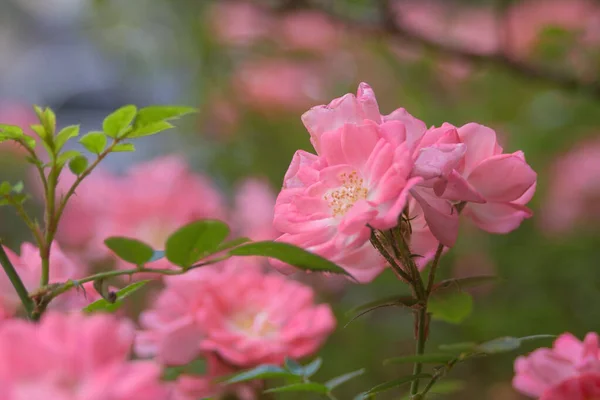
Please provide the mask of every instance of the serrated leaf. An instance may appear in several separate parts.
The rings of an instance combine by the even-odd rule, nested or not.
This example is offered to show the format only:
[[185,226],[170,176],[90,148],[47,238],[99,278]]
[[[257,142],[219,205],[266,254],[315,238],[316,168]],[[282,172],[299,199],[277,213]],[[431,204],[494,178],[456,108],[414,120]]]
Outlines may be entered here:
[[364,368],[362,369],[345,374],[342,375],[332,379],[326,382],[325,385],[330,391],[343,384],[363,374],[366,370]]
[[372,388],[364,393],[367,395],[371,395],[376,393],[380,393],[400,386],[409,383],[418,379],[428,379],[433,377],[429,374],[420,373],[422,374],[418,374],[400,378],[380,384]]
[[70,160],[76,157],[82,156],[80,152],[76,150],[68,150],[58,155],[58,157],[56,160],[56,164],[60,167],[61,167]]
[[262,365],[253,369],[236,374],[222,381],[225,383],[230,384],[247,381],[258,379],[283,378],[290,379],[297,379],[297,376],[278,366],[274,365]]
[[383,361],[384,364],[399,364],[420,362],[421,363],[431,363],[435,364],[446,363],[456,358],[456,356],[452,354],[444,353],[432,353],[428,354],[412,355],[390,358]]
[[132,105],[127,105],[118,109],[106,117],[103,122],[103,130],[105,134],[113,138],[117,138],[121,134],[128,128],[136,116],[137,110],[136,106]]
[[322,358],[318,357],[308,364],[307,363],[304,367],[303,375],[306,377],[310,377],[314,375],[320,368],[322,364]]
[[348,272],[330,261],[324,258],[293,245],[281,242],[261,241],[239,246],[228,253],[233,256],[261,256],[273,258],[294,266],[300,269],[318,272],[327,272],[351,276]]
[[118,143],[112,147],[112,152],[131,152],[135,151],[135,147],[134,144],[130,143]]
[[103,152],[106,146],[107,140],[107,136],[102,132],[90,132],[80,138],[79,142],[89,151],[94,154],[99,154]]
[[136,239],[121,237],[109,237],[104,241],[105,245],[113,251],[117,256],[123,260],[136,265],[142,265],[151,260],[154,255],[154,251],[151,246]]
[[165,121],[175,119],[187,114],[196,112],[196,109],[190,107],[178,106],[169,106],[153,105],[155,106],[150,106],[140,109],[134,124],[135,128],[161,121]]
[[56,152],[60,151],[65,144],[66,144],[68,140],[79,135],[79,131],[80,127],[79,125],[71,125],[64,128],[56,135],[55,142]]
[[430,312],[433,318],[456,324],[460,323],[471,314],[473,307],[473,301],[470,293],[458,291],[458,292],[453,291],[442,295],[435,293],[430,297],[428,305],[428,312]]
[[153,135],[169,129],[173,128],[174,126],[168,122],[164,121],[160,121],[145,125],[135,128],[124,136],[128,139],[136,138]]
[[82,155],[78,156],[77,156],[70,160],[69,164],[69,168],[75,175],[79,175],[85,171],[88,165],[88,161],[87,158]]
[[454,289],[460,291],[461,291],[467,288],[479,286],[484,284],[488,284],[497,282],[501,279],[495,276],[471,276],[473,277],[456,278],[444,280],[436,284],[433,288],[433,292],[444,290],[450,290]]
[[269,389],[264,391],[264,393],[273,393],[296,392],[310,392],[314,393],[325,394],[329,392],[329,389],[324,385],[319,383],[309,382],[304,383],[296,383],[280,387],[274,388]]
[[111,313],[116,311],[123,305],[123,300],[132,294],[140,289],[152,280],[143,280],[134,283],[123,288],[116,292],[116,299],[114,302],[110,302],[103,298],[96,301],[90,304],[82,310],[87,313],[98,312],[107,312]]
[[183,268],[187,268],[203,257],[214,252],[223,241],[229,234],[229,228],[225,223],[215,220],[201,220],[185,225],[169,236],[166,243],[165,250],[166,257],[170,262]]

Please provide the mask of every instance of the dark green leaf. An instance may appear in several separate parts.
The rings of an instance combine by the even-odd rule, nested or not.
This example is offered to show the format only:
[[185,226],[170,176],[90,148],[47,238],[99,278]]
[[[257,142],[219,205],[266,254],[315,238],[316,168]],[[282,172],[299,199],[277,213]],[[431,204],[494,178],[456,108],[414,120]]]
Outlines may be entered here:
[[55,146],[57,152],[61,150],[63,146],[67,143],[68,140],[79,135],[79,131],[80,127],[79,125],[72,125],[64,128],[58,133],[55,139]]
[[206,255],[213,253],[229,234],[229,228],[225,223],[215,220],[201,220],[185,225],[172,234],[167,240],[165,250],[166,258],[174,264],[184,268],[187,268]]
[[135,151],[135,146],[131,143],[118,143],[112,147],[112,152],[131,152]]
[[196,109],[182,106],[166,106],[156,105],[154,106],[150,106],[140,109],[134,124],[135,128],[161,121],[165,121],[178,118],[186,114],[197,112]]
[[471,296],[469,293],[458,291],[450,291],[442,294],[434,293],[431,297],[428,304],[428,310],[432,315],[433,318],[456,324],[461,322],[471,314],[473,307],[473,301]]
[[272,393],[295,392],[310,392],[324,394],[328,393],[329,389],[325,385],[318,383],[310,382],[305,383],[296,383],[280,387],[269,389],[263,392],[266,393]]
[[326,382],[325,385],[329,390],[332,390],[341,385],[361,375],[365,372],[364,368],[362,369],[345,374],[342,375],[332,379]]
[[304,370],[303,375],[306,377],[310,377],[314,375],[320,368],[322,364],[322,360],[321,358],[317,358],[308,364],[304,366]]
[[56,160],[56,164],[61,167],[70,160],[76,157],[82,156],[80,152],[76,150],[68,150],[60,154]]
[[486,284],[495,283],[501,280],[495,276],[473,276],[471,277],[457,278],[449,279],[442,281],[433,286],[433,292],[441,290],[450,290],[454,289],[458,291],[461,291],[467,288],[474,287]]
[[151,246],[147,245],[147,244],[135,239],[123,237],[109,237],[104,241],[105,245],[111,249],[118,257],[128,262],[138,265],[142,265],[151,260],[154,255],[154,251]]
[[420,373],[422,374],[411,375],[411,376],[404,377],[383,383],[372,388],[364,394],[370,395],[381,392],[398,387],[404,384],[409,383],[418,379],[427,379],[433,377],[429,374]]
[[224,242],[219,245],[215,251],[215,253],[221,252],[224,251],[229,250],[238,246],[245,243],[251,242],[251,239],[250,239],[246,237],[240,237],[242,238],[238,238],[228,241]]
[[89,151],[94,154],[99,154],[103,152],[106,146],[107,142],[107,136],[102,132],[90,132],[80,138],[79,142]]
[[411,296],[405,295],[407,296],[391,296],[371,301],[355,307],[346,313],[350,315],[362,312],[363,311],[372,309],[374,307],[382,305],[395,305],[402,306],[411,307],[417,304],[418,300]]
[[77,156],[70,160],[69,164],[69,168],[75,175],[79,175],[85,171],[88,165],[88,161],[87,158],[82,155],[78,156]]
[[230,377],[223,381],[225,383],[230,384],[247,381],[258,379],[283,378],[293,379],[297,379],[297,376],[278,366],[272,365],[262,365],[253,369],[236,374]]
[[169,129],[173,128],[173,125],[168,122],[164,121],[160,121],[149,124],[141,126],[137,128],[135,128],[124,136],[129,139],[147,136],[156,134]]
[[103,122],[103,128],[105,134],[113,138],[116,138],[126,130],[134,119],[137,112],[137,108],[133,105],[127,105],[118,109],[106,117]]
[[384,360],[383,364],[394,364],[413,363],[417,362],[426,363],[433,363],[435,364],[446,363],[456,358],[454,354],[436,353],[429,353],[431,354],[412,355],[400,357],[391,358]]
[[116,311],[123,305],[123,300],[147,284],[151,280],[143,280],[132,284],[127,286],[116,293],[116,299],[114,302],[110,302],[103,298],[96,301],[92,303],[83,309],[84,312],[92,313],[93,312],[107,312],[111,313]]
[[318,272],[329,272],[339,274],[344,274],[350,276],[345,270],[328,260],[291,244],[280,242],[263,241],[261,242],[255,242],[240,246],[230,251],[230,254],[234,256],[261,256],[274,258],[301,269]]

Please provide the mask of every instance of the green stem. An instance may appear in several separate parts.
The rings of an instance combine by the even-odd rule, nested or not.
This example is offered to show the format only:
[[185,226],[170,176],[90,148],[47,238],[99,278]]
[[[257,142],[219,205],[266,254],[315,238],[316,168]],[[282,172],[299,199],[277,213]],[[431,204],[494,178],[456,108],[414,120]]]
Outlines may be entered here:
[[436,270],[444,248],[444,245],[441,243],[439,243],[436,252],[430,271],[428,279],[428,283],[426,291],[427,297],[431,294],[435,280],[435,276]]
[[[417,332],[417,336],[416,355],[420,355],[424,354],[427,337],[427,309],[425,304],[416,314]],[[417,379],[412,382],[411,387],[410,394],[414,395],[418,394],[419,386],[419,380]],[[413,370],[413,374],[416,375],[420,374],[422,371],[422,362],[415,362]]]
[[16,291],[27,313],[28,317],[32,316],[34,309],[34,304],[32,300],[29,296],[28,292],[19,276],[14,267],[10,261],[0,241],[0,263]]

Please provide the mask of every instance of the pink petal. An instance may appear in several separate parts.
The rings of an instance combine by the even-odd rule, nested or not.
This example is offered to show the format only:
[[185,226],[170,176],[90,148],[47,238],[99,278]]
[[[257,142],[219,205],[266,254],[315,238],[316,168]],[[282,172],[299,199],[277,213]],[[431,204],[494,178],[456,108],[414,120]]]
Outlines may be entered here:
[[378,105],[373,89],[366,83],[363,82],[359,84],[357,94],[357,98],[359,102],[362,106],[363,115],[364,119],[371,120],[378,124],[382,123],[381,122],[381,117]]
[[435,194],[448,200],[453,201],[464,201],[478,203],[485,203],[486,201],[469,182],[462,177],[455,169],[447,176],[445,180],[439,180],[433,187]]
[[412,175],[421,177],[425,180],[449,175],[456,166],[465,153],[467,147],[463,144],[442,144],[420,149],[416,158]]
[[424,134],[427,129],[427,127],[425,123],[409,114],[404,108],[399,108],[388,115],[383,117],[384,122],[394,121],[398,121],[405,125],[406,131],[406,142],[409,149],[412,149],[415,144],[419,141]]
[[526,207],[511,203],[494,203],[478,204],[470,203],[464,209],[463,214],[468,215],[479,228],[491,233],[497,233],[502,234],[510,232],[517,228],[525,218],[529,218],[534,214]]
[[437,197],[426,189],[417,187],[410,190],[413,196],[419,203],[423,210],[425,219],[433,235],[443,244],[448,247],[452,247],[455,243],[458,232],[458,214],[452,205],[448,201]]
[[376,124],[356,125],[350,125],[346,124],[342,129],[341,142],[341,146],[347,163],[360,169],[364,166],[380,138]]
[[474,123],[470,123],[458,128],[458,133],[461,141],[467,145],[467,152],[465,155],[464,169],[463,174],[467,175],[482,161],[496,154],[496,150],[497,143],[495,131],[485,126]]

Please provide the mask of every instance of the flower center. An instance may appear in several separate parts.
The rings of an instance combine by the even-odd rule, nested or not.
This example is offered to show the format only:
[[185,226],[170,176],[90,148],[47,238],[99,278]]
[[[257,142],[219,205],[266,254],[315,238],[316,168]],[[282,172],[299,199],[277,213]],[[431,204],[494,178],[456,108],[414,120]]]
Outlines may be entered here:
[[336,189],[329,190],[324,196],[324,197],[333,213],[333,216],[343,216],[357,201],[367,199],[368,189],[364,187],[364,180],[358,176],[357,172],[353,171],[351,174],[343,173],[340,176],[341,186]]
[[273,337],[278,331],[277,326],[270,322],[268,313],[264,311],[257,313],[244,312],[234,315],[230,322],[233,329],[244,334],[245,335],[253,337]]

